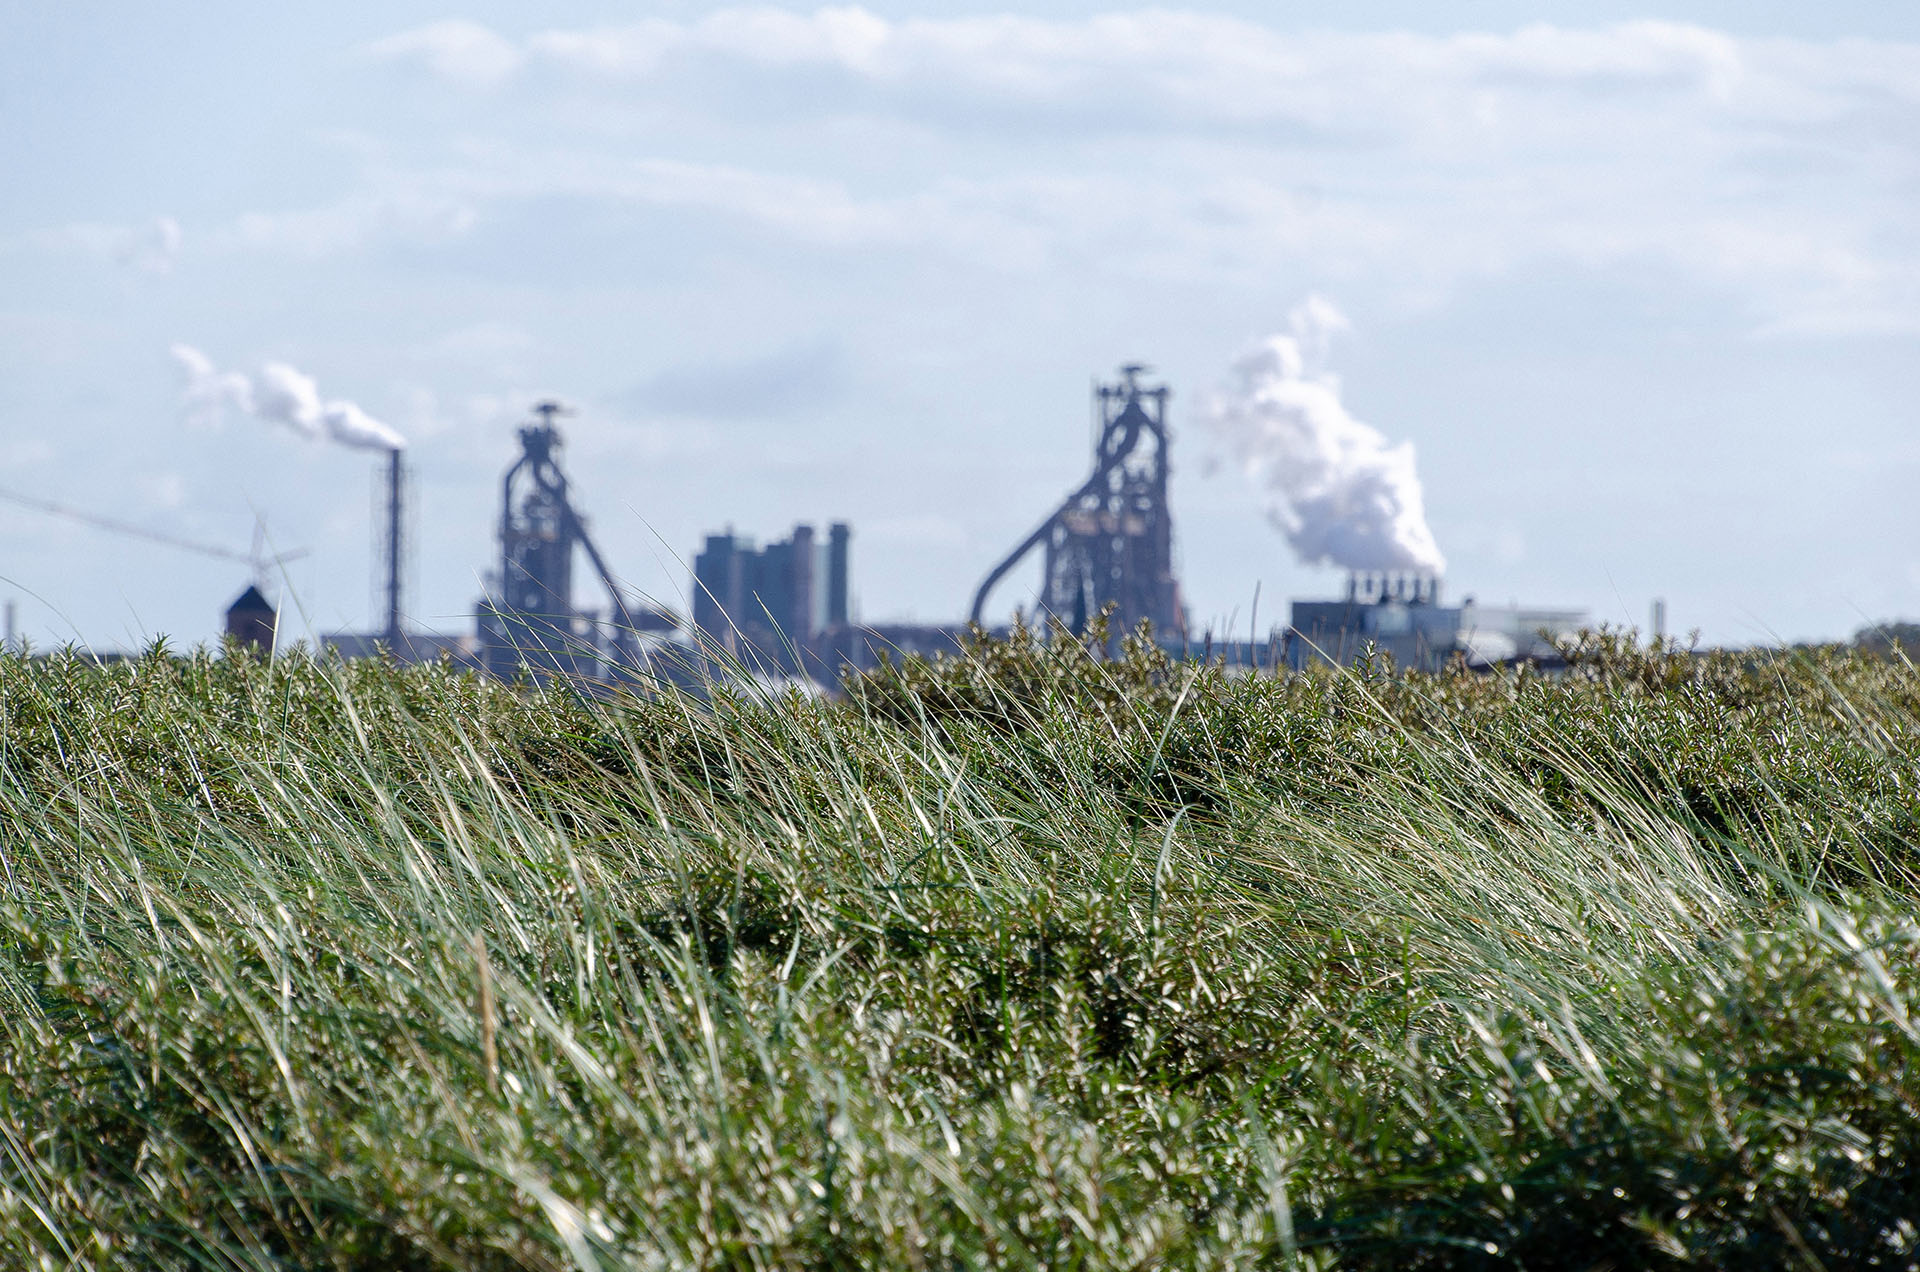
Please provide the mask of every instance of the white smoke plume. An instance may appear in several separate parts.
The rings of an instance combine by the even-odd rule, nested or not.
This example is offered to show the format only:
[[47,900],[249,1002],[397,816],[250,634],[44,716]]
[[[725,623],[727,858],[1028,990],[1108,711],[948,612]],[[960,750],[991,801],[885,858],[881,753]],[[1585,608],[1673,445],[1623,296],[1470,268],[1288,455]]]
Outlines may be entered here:
[[328,437],[341,444],[364,449],[404,449],[405,441],[394,429],[369,415],[356,404],[344,400],[327,403],[322,412],[321,421]]
[[1291,310],[1287,331],[1258,342],[1233,364],[1231,384],[1212,395],[1201,415],[1217,440],[1267,498],[1267,514],[1305,565],[1329,564],[1349,570],[1441,574],[1446,565],[1428,526],[1412,442],[1391,445],[1378,430],[1354,418],[1342,403],[1340,380],[1326,369],[1332,336],[1350,326],[1342,313],[1326,299],[1314,295]]
[[251,414],[254,405],[251,381],[244,374],[219,371],[204,353],[188,345],[176,343],[169,349],[188,379],[182,397],[182,410],[189,422],[202,427],[216,427],[229,409]]
[[408,443],[401,434],[348,400],[324,401],[313,378],[286,363],[269,362],[252,378],[240,372],[219,371],[210,358],[192,346],[176,343],[169,350],[188,380],[182,396],[183,410],[192,423],[214,424],[231,408],[268,422],[283,424],[307,439],[326,439],[352,448],[380,450],[404,449]]
[[323,407],[315,380],[285,363],[271,362],[264,365],[256,377],[254,393],[255,404],[253,413],[263,420],[284,424],[305,437],[316,438],[321,434]]

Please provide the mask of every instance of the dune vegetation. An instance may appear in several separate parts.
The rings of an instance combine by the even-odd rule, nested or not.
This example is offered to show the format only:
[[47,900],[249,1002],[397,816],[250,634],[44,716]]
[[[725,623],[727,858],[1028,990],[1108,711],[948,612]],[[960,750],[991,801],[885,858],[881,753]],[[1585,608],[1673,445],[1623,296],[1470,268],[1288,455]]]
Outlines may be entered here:
[[1238,677],[1134,643],[1116,660],[1020,632],[949,659],[884,668],[833,700],[762,690],[609,699],[518,689],[436,668],[162,649],[107,667],[76,654],[0,661],[0,1266],[11,1268],[618,1269],[725,1268],[1908,1268],[1920,1263],[1920,929],[1915,920],[1920,677],[1905,659],[1837,649],[1695,656],[1591,637],[1564,674],[1358,671]]

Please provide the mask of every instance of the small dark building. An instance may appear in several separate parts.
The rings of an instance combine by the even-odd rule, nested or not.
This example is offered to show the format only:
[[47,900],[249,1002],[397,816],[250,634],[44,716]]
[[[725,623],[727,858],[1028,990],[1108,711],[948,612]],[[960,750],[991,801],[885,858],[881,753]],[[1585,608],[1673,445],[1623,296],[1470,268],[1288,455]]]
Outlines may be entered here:
[[256,585],[250,585],[229,607],[226,613],[226,633],[242,644],[250,646],[264,655],[271,655],[274,648],[277,623],[277,610]]

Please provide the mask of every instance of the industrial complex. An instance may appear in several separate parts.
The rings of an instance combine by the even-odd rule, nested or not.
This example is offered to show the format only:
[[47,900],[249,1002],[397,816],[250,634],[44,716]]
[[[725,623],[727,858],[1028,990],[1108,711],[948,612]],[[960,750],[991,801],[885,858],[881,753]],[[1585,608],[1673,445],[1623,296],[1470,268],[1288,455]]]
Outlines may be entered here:
[[[498,529],[499,562],[478,602],[473,636],[452,639],[408,632],[401,621],[405,472],[397,451],[387,466],[389,485],[381,516],[388,621],[383,632],[329,634],[324,643],[352,657],[384,649],[400,659],[450,658],[494,676],[608,682],[747,674],[833,685],[845,669],[872,667],[882,658],[953,651],[972,623],[980,623],[990,593],[1022,562],[1038,554],[1044,583],[1032,619],[1055,618],[1076,632],[1105,610],[1115,639],[1145,621],[1160,639],[1185,646],[1188,624],[1172,564],[1173,525],[1168,500],[1167,387],[1141,383],[1144,366],[1127,365],[1116,382],[1094,388],[1097,422],[1092,474],[987,574],[975,595],[969,623],[863,625],[851,620],[849,600],[853,528],[846,522],[795,525],[789,537],[762,546],[730,529],[709,535],[693,559],[690,615],[674,615],[626,595],[595,542],[561,463],[560,405],[545,401],[534,406],[535,421],[518,430],[521,453],[503,476]],[[575,600],[573,572],[581,555],[599,585],[596,608],[583,608]]]
[[[1112,643],[1145,625],[1164,647],[1250,669],[1342,665],[1385,654],[1401,667],[1432,668],[1459,657],[1476,666],[1556,658],[1556,639],[1589,624],[1584,611],[1443,602],[1437,576],[1356,572],[1338,599],[1294,601],[1289,624],[1260,639],[1229,643],[1192,631],[1174,567],[1167,386],[1145,383],[1146,367],[1131,363],[1095,390],[1092,472],[981,578],[966,623],[861,625],[849,611],[854,528],[844,521],[795,525],[787,538],[761,546],[730,528],[708,536],[693,558],[689,615],[676,614],[632,596],[598,546],[563,463],[562,406],[548,400],[535,405],[501,481],[495,564],[486,574],[471,634],[441,635],[411,630],[404,618],[408,474],[402,450],[391,450],[382,466],[375,535],[383,622],[376,631],[329,633],[322,643],[348,657],[382,654],[406,661],[448,660],[497,678],[604,685],[664,680],[686,683],[744,675],[834,686],[845,671],[874,666],[881,658],[952,651],[971,627],[983,623],[991,596],[1024,563],[1038,560],[1040,586],[1024,620],[1083,632],[1104,612]],[[271,650],[277,618],[256,560],[255,580],[227,612],[227,632],[240,641]],[[147,532],[22,496],[18,501],[131,534]],[[581,557],[588,569],[586,593],[574,589]]]

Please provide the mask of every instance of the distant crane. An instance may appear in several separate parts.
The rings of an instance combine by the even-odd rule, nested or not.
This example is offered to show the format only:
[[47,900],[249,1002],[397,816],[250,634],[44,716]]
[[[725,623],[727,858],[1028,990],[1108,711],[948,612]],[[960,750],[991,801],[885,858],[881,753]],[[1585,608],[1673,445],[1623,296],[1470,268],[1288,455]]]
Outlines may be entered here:
[[263,587],[267,584],[269,572],[273,567],[309,555],[307,548],[269,555],[265,551],[265,523],[257,519],[251,549],[245,553],[222,547],[189,540],[23,493],[0,488],[0,500],[85,524],[97,529],[203,555],[246,564],[251,569],[253,586]]

